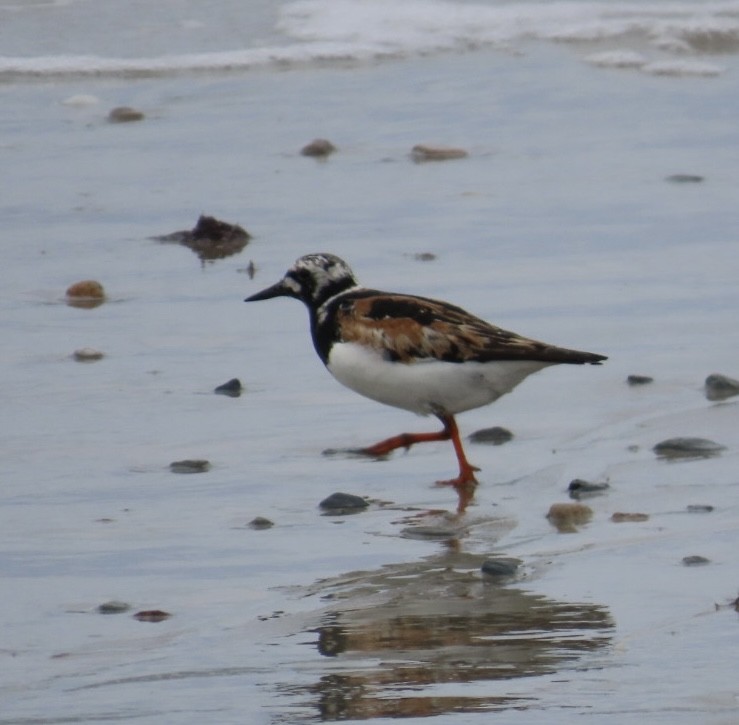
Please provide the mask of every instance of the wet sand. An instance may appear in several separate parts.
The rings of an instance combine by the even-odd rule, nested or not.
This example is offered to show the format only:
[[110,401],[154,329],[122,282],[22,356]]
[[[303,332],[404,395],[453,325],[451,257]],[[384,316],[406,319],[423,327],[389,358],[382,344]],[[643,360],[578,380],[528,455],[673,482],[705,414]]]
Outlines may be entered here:
[[[475,723],[496,710],[510,723],[595,722],[729,723],[736,719],[736,538],[739,527],[738,400],[708,401],[701,390],[707,374],[736,375],[736,116],[727,99],[734,80],[638,77],[581,65],[554,46],[517,58],[483,53],[322,71],[28,84],[4,88],[14,131],[3,140],[2,157],[15,182],[3,196],[5,232],[2,546],[3,630],[0,722],[284,722],[444,715],[444,722]],[[304,310],[292,301],[246,306],[242,298],[276,280],[301,253],[326,250],[344,256],[367,285],[447,299],[521,334],[609,355],[603,368],[546,369],[493,406],[459,417],[463,433],[500,424],[515,434],[504,446],[468,444],[470,460],[482,468],[476,504],[461,521],[427,511],[454,511],[454,494],[432,484],[455,470],[451,446],[433,443],[378,462],[320,455],[324,449],[363,445],[400,431],[434,429],[435,423],[362,400],[330,379],[311,349]],[[155,242],[152,237],[191,227],[203,212],[242,226],[254,236],[240,254],[206,263],[185,247]],[[559,533],[544,516],[552,503],[569,501],[567,486],[574,477],[611,484],[605,494],[585,500],[593,518],[574,533]],[[674,436],[701,436],[727,447],[714,457],[670,461],[657,458],[651,447]],[[354,516],[322,516],[317,503],[336,490],[369,497],[371,506]],[[92,310],[68,306],[63,293],[75,280],[102,281],[107,301]],[[414,165],[409,150],[421,143],[465,148],[465,159]],[[491,581],[479,572],[484,560],[511,556],[521,563],[513,579]],[[330,139],[339,149],[326,161],[302,157],[299,149],[316,136]],[[146,118],[134,124],[107,124],[106,113],[121,104],[142,109]],[[207,458],[210,470],[188,476],[171,472],[170,462]],[[246,388],[238,399],[214,394],[212,389],[236,376]],[[75,109],[60,102],[79,92],[96,95],[99,105]],[[161,623],[139,622],[131,614],[158,608],[174,615]],[[96,608],[114,599],[131,604],[128,612],[104,616]],[[73,352],[89,346],[105,354],[98,361],[75,362]],[[702,174],[702,183],[665,182],[674,173]],[[613,523],[617,512],[648,514],[647,521]],[[627,386],[629,373],[655,377],[650,385]],[[256,515],[275,522],[265,531],[247,526]],[[685,566],[682,559],[697,554],[710,560],[705,566]]]

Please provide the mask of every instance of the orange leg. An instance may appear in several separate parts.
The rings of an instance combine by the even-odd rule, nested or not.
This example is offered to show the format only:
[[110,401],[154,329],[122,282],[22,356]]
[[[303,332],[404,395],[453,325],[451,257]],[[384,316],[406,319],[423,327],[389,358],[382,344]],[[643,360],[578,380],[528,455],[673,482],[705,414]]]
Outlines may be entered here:
[[362,454],[372,456],[383,456],[399,448],[410,448],[414,443],[451,440],[453,444],[459,465],[459,475],[453,479],[436,482],[442,485],[451,485],[455,487],[459,497],[458,512],[463,513],[473,497],[478,482],[474,474],[479,468],[472,466],[466,458],[455,419],[453,415],[438,415],[445,428],[435,433],[405,433],[386,439],[366,448],[360,449]]

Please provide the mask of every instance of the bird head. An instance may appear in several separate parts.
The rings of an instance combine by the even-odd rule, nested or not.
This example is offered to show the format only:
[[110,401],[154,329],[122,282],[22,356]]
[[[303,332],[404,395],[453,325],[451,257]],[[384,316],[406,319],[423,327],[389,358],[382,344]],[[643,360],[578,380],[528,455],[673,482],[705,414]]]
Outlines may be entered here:
[[343,260],[333,254],[319,253],[301,256],[278,282],[269,287],[246,298],[246,302],[258,301],[283,296],[292,297],[300,300],[310,307],[315,309],[332,297],[346,290],[357,286],[357,282],[351,269]]

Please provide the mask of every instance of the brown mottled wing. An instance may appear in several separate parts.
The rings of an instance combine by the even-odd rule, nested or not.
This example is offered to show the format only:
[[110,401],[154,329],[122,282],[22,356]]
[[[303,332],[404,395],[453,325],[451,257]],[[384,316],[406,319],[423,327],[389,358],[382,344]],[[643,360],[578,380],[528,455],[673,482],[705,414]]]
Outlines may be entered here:
[[421,297],[367,291],[358,295],[349,295],[340,301],[336,313],[340,341],[355,342],[373,347],[391,359],[403,362],[411,362],[415,359],[432,358],[449,362],[509,360],[530,360],[555,363],[596,364],[607,358],[596,354],[560,348],[523,337],[490,324],[453,305]]

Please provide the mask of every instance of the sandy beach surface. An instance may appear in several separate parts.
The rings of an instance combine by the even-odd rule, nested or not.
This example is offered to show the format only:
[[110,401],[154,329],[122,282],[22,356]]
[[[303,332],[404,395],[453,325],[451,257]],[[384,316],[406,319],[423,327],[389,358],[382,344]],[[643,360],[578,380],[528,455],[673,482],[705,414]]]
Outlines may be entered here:
[[[0,723],[289,723],[441,716],[444,723],[651,723],[727,725],[738,721],[739,397],[708,399],[703,381],[712,373],[739,378],[738,56],[732,3],[673,3],[674,16],[619,6],[632,25],[618,34],[602,3],[531,3],[527,33],[502,33],[510,6],[420,2],[407,4],[408,22],[385,3],[254,3],[254,22],[238,55],[218,54],[225,37],[233,54],[245,10],[224,0],[211,20],[196,3],[184,3],[170,38],[160,41],[166,18],[130,3],[145,19],[103,37],[78,24],[82,2],[0,6],[6,20],[0,72],[5,124],[0,146],[3,170],[2,417]],[[482,469],[475,505],[456,518],[454,492],[432,484],[455,473],[450,444],[426,444],[377,462],[321,452],[370,444],[395,432],[433,430],[437,422],[364,400],[331,380],[312,349],[305,310],[292,300],[245,305],[242,299],[277,280],[297,256],[320,250],[341,255],[368,286],[441,298],[527,336],[608,355],[603,367],[545,369],[495,405],[459,416],[463,435],[496,425],[514,433],[502,446],[467,442],[469,458]],[[240,225],[253,236],[241,252],[213,260],[153,237],[193,227],[202,213]],[[561,532],[545,517],[552,504],[567,503],[573,478],[610,486],[580,501],[592,510],[590,521]],[[675,437],[704,438],[722,448],[704,455],[659,457],[653,446]],[[87,278],[104,284],[106,300],[92,309],[69,305],[64,291]],[[663,38],[694,5],[708,18],[681,51]],[[317,504],[337,490],[368,498],[369,507],[353,515],[325,514]],[[465,158],[417,163],[410,156],[416,144],[464,149]],[[330,140],[338,150],[324,160],[302,156],[300,149],[316,137]],[[181,459],[207,459],[209,470],[184,475],[169,468]],[[510,577],[487,576],[480,567],[491,559],[515,564]],[[110,123],[109,111],[123,105],[144,114],[138,121]],[[233,377],[245,386],[239,398],[212,392]],[[113,19],[91,14],[87,28],[111,30]],[[156,610],[172,615],[160,622],[141,621],[133,615]],[[81,362],[73,354],[88,347],[104,356]],[[652,383],[629,385],[628,375],[650,376]],[[249,525],[256,516],[273,522],[268,529]],[[26,53],[23,32],[39,41]]]

